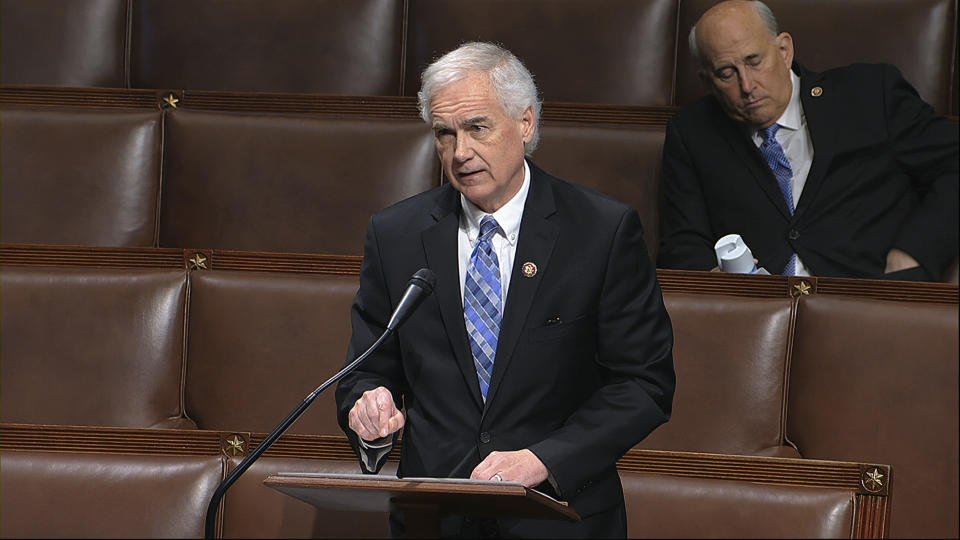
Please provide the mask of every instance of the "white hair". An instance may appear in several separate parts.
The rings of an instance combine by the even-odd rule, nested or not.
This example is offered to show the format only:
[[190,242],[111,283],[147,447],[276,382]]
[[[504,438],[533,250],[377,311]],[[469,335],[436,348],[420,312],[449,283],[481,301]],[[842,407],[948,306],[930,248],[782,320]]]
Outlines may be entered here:
[[[770,9],[765,3],[760,0],[752,0],[751,2],[760,17],[772,38],[776,38],[779,34],[778,22]],[[696,23],[689,32],[688,39],[688,43],[689,49],[692,55],[700,64],[704,63],[700,53],[696,38]]]
[[487,74],[502,107],[509,117],[520,119],[527,108],[532,108],[534,119],[534,133],[531,141],[524,144],[525,154],[531,155],[538,144],[540,135],[539,124],[542,106],[532,75],[519,59],[509,51],[493,43],[481,42],[468,42],[442,56],[427,67],[421,76],[421,88],[418,95],[420,113],[425,122],[431,123],[430,112],[431,101],[435,93],[475,72],[482,72]]

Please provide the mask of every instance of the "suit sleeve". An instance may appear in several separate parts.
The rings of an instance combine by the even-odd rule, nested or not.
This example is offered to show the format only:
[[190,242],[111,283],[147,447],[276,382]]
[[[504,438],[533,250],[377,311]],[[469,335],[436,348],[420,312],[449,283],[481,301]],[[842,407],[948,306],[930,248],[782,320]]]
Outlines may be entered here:
[[717,266],[714,246],[716,239],[710,224],[707,205],[701,188],[699,175],[691,159],[682,136],[676,122],[671,118],[666,131],[661,171],[664,199],[661,208],[661,242],[657,264],[663,268],[694,270],[709,270]]
[[[398,409],[403,408],[402,398],[404,386],[398,342],[395,335],[387,339],[374,354],[370,356],[352,372],[344,377],[337,386],[336,397],[339,424],[357,453],[364,471],[374,473],[380,470],[390,452],[385,451],[381,441],[361,446],[359,438],[348,425],[348,414],[355,402],[365,391],[383,386],[391,392]],[[392,310],[389,295],[380,260],[375,221],[372,217],[368,225],[360,277],[360,285],[351,309],[351,321],[352,333],[347,355],[347,363],[351,362],[373,344],[384,332]],[[396,432],[391,441],[396,442]]]
[[914,189],[920,194],[920,202],[901,227],[893,246],[910,254],[920,262],[932,279],[939,279],[944,267],[957,255],[958,237],[958,160],[958,131],[955,123],[944,117],[937,116],[931,107],[921,99],[915,90],[894,66],[884,65],[883,77],[888,130],[892,148],[900,165],[911,177]]
[[601,373],[601,385],[549,438],[528,447],[548,468],[563,496],[572,496],[588,487],[592,480],[611,470],[622,455],[670,417],[675,384],[672,355],[673,337],[671,322],[664,306],[653,266],[650,262],[643,239],[639,216],[633,209],[623,215],[611,244],[598,309],[597,349],[596,360]]

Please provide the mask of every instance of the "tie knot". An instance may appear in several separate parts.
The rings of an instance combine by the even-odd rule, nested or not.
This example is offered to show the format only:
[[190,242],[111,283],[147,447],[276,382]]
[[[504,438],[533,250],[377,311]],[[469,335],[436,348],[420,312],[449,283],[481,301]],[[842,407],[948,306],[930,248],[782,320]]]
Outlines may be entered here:
[[760,129],[758,132],[764,141],[767,141],[775,137],[777,132],[780,128],[780,124],[775,123],[770,126]]
[[482,219],[479,227],[480,231],[479,236],[479,241],[489,240],[496,232],[500,227],[498,223],[494,217],[490,215],[485,215]]

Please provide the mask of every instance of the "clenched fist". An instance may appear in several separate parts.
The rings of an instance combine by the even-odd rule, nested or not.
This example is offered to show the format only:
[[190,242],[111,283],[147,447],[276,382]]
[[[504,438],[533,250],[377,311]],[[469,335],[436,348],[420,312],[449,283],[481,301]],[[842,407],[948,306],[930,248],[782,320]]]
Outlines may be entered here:
[[392,395],[389,390],[382,386],[365,392],[355,403],[348,415],[348,426],[362,439],[369,442],[385,437],[399,430],[404,426],[405,420],[404,416],[396,407]]

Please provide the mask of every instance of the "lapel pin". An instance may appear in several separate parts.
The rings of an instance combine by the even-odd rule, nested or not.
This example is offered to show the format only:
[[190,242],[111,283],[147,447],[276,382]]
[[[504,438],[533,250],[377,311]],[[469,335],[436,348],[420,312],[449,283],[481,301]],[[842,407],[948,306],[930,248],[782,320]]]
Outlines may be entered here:
[[527,261],[522,266],[522,272],[525,277],[530,278],[534,277],[537,273],[537,267],[535,263]]
[[816,97],[818,97],[822,95],[823,91],[822,87],[818,86],[816,86],[811,89],[811,96]]

